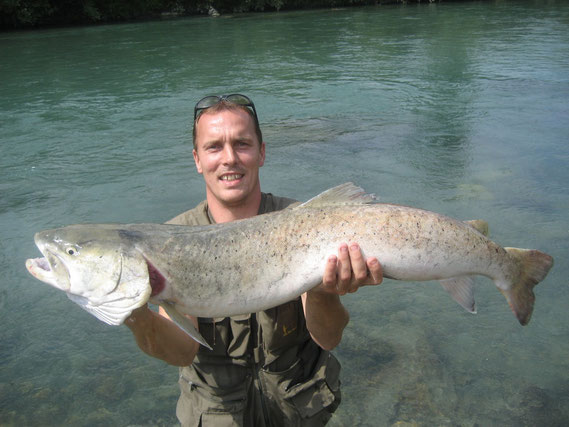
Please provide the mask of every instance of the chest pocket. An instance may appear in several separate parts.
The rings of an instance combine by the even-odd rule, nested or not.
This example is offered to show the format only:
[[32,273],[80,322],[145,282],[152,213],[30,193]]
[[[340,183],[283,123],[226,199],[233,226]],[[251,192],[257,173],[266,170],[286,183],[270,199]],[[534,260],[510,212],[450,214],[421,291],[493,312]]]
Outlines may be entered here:
[[239,359],[246,357],[250,344],[251,337],[250,322],[251,314],[221,318],[199,318],[199,332],[212,347],[213,351],[200,347],[200,353],[209,356],[219,356],[228,357]]

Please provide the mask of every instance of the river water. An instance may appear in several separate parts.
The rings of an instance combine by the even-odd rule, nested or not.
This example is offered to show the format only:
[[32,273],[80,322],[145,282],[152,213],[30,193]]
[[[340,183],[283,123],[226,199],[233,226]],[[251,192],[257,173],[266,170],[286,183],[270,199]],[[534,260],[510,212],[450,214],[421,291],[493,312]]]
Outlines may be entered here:
[[336,354],[342,362],[343,401],[331,425],[565,426],[569,418],[569,319],[568,303],[569,251],[569,4],[562,1],[534,2],[492,1],[409,5],[185,19],[156,22],[0,34],[0,264],[3,277],[0,287],[0,425],[174,425],[178,370],[141,353],[127,328],[106,326],[68,300],[63,293],[33,279],[24,269],[25,258],[40,256],[32,241],[35,231],[77,222],[162,222],[197,203],[204,198],[203,182],[193,167],[190,142],[191,118],[195,101],[206,94],[243,92],[255,100],[267,144],[267,161],[262,170],[262,190],[305,200],[332,186],[351,181],[380,196],[381,201],[422,207],[464,219],[484,218],[489,222],[491,237],[501,245],[540,249],[553,255],[557,263],[545,281],[536,288],[537,301],[531,324],[521,328],[495,286],[488,279],[478,279],[476,316],[464,312],[436,283],[399,283],[388,280],[379,288],[367,288],[343,298],[352,318]]

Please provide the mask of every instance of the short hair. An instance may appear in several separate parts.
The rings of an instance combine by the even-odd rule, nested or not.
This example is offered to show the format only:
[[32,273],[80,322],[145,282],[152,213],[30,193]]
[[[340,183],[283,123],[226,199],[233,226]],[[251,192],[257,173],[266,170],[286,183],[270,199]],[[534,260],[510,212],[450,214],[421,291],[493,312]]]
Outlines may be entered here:
[[251,109],[246,106],[233,103],[226,100],[222,100],[212,106],[206,109],[201,112],[196,118],[193,125],[193,148],[196,149],[197,126],[198,122],[202,115],[211,113],[215,114],[224,111],[235,111],[239,110],[244,111],[248,114],[252,121],[253,121],[256,135],[259,141],[259,145],[262,145],[263,139],[261,130],[257,118],[253,113]]

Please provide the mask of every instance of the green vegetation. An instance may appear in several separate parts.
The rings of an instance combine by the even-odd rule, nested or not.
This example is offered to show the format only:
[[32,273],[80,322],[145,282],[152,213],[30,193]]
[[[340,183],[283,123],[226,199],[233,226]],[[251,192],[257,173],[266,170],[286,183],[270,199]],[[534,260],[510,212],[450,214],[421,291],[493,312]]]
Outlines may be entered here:
[[163,16],[178,16],[202,14],[228,13],[285,10],[324,7],[335,7],[384,3],[407,2],[407,0],[228,0],[0,0],[0,29],[34,28],[47,26],[64,25],[79,25],[159,18]]

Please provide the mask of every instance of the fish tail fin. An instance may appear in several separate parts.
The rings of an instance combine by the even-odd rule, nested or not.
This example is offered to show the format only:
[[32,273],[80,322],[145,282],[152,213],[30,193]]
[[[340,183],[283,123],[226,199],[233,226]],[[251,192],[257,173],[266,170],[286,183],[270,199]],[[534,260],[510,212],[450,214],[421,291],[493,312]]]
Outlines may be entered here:
[[511,308],[521,325],[526,325],[530,320],[535,299],[533,289],[538,283],[544,279],[553,265],[553,258],[549,255],[537,250],[533,250],[514,248],[504,248],[512,258],[516,260],[520,266],[518,277],[515,278],[511,286],[508,290],[500,289],[506,298]]

